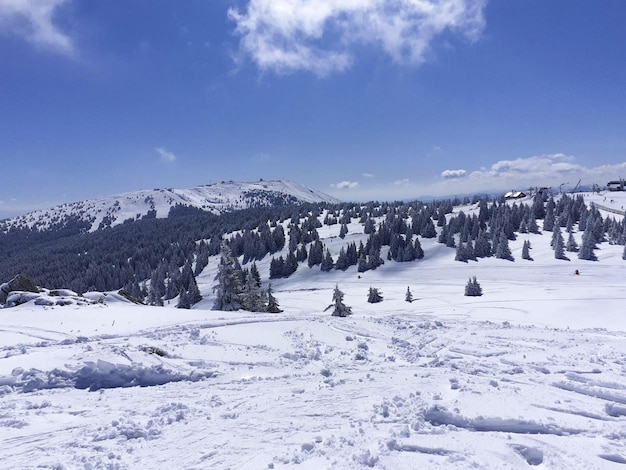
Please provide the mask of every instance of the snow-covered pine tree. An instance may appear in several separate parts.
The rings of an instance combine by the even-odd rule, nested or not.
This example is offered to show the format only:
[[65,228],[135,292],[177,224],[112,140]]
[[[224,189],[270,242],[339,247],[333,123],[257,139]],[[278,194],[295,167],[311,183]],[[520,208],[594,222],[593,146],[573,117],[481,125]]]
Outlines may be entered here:
[[272,288],[270,283],[266,291],[267,301],[267,306],[266,308],[267,312],[272,313],[279,313],[284,311],[280,309],[279,304],[276,298],[274,297]]
[[332,299],[334,304],[330,304],[335,306],[332,315],[333,316],[345,317],[352,314],[351,307],[347,306],[343,303],[344,293],[338,288],[337,284],[334,290]]
[[377,288],[370,287],[369,290],[368,296],[368,300],[366,300],[370,303],[378,303],[383,301],[383,297],[379,289]]
[[216,295],[212,310],[234,311],[241,308],[241,301],[240,297],[243,289],[241,283],[240,268],[235,258],[231,256],[231,251],[227,244],[223,243],[217,273],[214,280],[218,282],[213,288]]
[[481,296],[482,294],[482,289],[475,276],[474,275],[472,279],[471,277],[465,287],[465,296]]
[[457,245],[455,259],[456,261],[467,262],[468,260],[466,252],[465,245],[461,240]]
[[568,237],[568,238],[565,249],[569,252],[577,252],[579,248],[577,242],[576,242],[572,232],[570,230]]
[[412,294],[409,286],[407,286],[407,288],[405,296],[405,301],[411,303],[413,300],[413,296]]
[[307,261],[309,268],[313,267],[313,266],[321,264],[324,258],[323,245],[318,239],[317,241],[313,242],[310,247]]
[[529,251],[530,247],[530,244],[528,240],[526,240],[523,242],[522,251],[522,256],[521,254],[522,259],[531,260],[532,260],[532,256],[531,258]]
[[192,306],[199,302],[203,298],[198,287],[197,282],[195,276],[192,276],[187,293],[186,292],[189,302]]
[[514,259],[511,252],[505,232],[501,232],[498,238],[498,243],[495,252],[495,257],[499,259],[505,259],[513,261]]
[[179,295],[179,299],[178,302],[176,306],[178,308],[186,309],[190,309],[191,308],[191,304],[189,300],[189,298],[186,291],[182,289]]
[[339,237],[343,240],[348,232],[348,228],[346,224],[344,223],[340,225]]
[[266,311],[266,307],[264,298],[258,286],[254,275],[250,271],[247,275],[245,285],[243,291],[240,296],[241,302],[241,307],[245,310],[253,312],[262,312]]
[[348,265],[348,261],[345,248],[341,246],[335,265],[335,269],[344,271],[349,267]]
[[563,237],[561,233],[561,229],[559,225],[555,223],[553,230],[553,246],[555,259],[568,260],[568,259],[565,255],[565,243]]
[[320,264],[320,270],[324,272],[327,272],[333,269],[334,265],[334,262],[329,250],[327,249],[323,259],[321,263]]
[[596,242],[595,237],[593,233],[593,229],[592,224],[587,221],[586,227],[583,233],[582,238],[582,243],[579,250],[578,254],[578,258],[582,260],[595,260],[597,259],[595,255],[594,250],[596,247]]

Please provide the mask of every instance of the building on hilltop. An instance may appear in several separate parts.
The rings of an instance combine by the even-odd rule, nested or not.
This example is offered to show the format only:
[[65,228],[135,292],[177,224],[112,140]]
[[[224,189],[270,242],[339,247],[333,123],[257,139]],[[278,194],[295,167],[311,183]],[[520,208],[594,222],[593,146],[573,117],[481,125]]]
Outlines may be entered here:
[[504,196],[505,199],[519,199],[523,198],[527,196],[526,193],[519,191],[509,191],[511,192],[507,192]]

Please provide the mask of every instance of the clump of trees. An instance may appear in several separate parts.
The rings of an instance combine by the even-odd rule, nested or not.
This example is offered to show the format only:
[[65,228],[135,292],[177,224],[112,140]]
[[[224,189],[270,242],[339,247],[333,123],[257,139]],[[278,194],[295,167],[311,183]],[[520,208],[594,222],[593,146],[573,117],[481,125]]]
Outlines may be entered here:
[[383,297],[382,294],[378,288],[369,287],[369,291],[368,296],[368,300],[366,300],[370,303],[378,303],[383,301]]
[[214,310],[234,311],[241,309],[253,312],[265,312],[276,313],[281,312],[277,299],[274,297],[271,285],[263,291],[260,275],[254,263],[250,269],[242,269],[238,259],[233,256],[228,245],[224,242],[215,279],[216,283],[213,289],[215,293]]
[[465,296],[482,296],[482,289],[480,285],[477,280],[476,276],[471,277],[465,287]]

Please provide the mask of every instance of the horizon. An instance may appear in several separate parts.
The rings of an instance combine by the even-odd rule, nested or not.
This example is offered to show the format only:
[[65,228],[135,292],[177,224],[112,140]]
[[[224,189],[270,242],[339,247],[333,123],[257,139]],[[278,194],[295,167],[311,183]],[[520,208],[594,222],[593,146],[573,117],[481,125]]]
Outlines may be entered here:
[[[102,200],[136,193],[145,191],[168,190],[187,190],[196,188],[216,186],[226,184],[252,184],[260,182],[283,182],[301,184],[297,181],[274,179],[265,179],[261,178],[255,181],[234,181],[232,180],[200,184],[187,188],[143,188],[132,191],[107,195],[102,197],[87,198],[79,201],[63,201],[53,205],[34,208],[22,213],[18,210],[14,212],[2,210],[2,205],[0,205],[0,222],[40,211],[51,209],[68,204],[72,204],[80,202]],[[408,197],[400,199],[340,199],[339,203],[365,203],[377,201],[382,202],[402,201],[406,202],[415,201],[431,201],[470,197],[468,198],[485,196],[492,197],[503,196],[508,192],[516,191],[525,192],[531,196],[532,190],[536,190],[543,186],[531,186],[526,188],[520,188],[507,190],[501,189],[484,190],[464,193],[454,193],[437,196],[425,194],[413,197]],[[551,186],[547,188],[562,193],[572,193],[573,186],[562,186],[557,190]],[[588,192],[591,185],[587,185],[580,183],[576,192]],[[309,189],[331,196],[332,194],[304,185],[302,185]]]
[[345,201],[401,200],[483,193],[526,189],[530,186],[574,186],[579,179],[588,186],[626,177],[626,142],[622,135],[626,114],[626,67],[617,45],[626,42],[626,33],[619,20],[626,15],[626,4],[617,0],[606,1],[600,8],[590,2],[573,5],[565,0],[550,2],[501,3],[484,0],[438,0],[428,9],[406,0],[385,9],[365,1],[320,1],[313,10],[306,1],[246,0],[184,3],[174,5],[107,2],[103,5],[69,0],[50,0],[43,9],[36,0],[0,0],[0,100],[8,118],[0,128],[0,154],[4,176],[0,191],[0,219],[66,203],[152,188],[189,188],[212,181],[292,180]]

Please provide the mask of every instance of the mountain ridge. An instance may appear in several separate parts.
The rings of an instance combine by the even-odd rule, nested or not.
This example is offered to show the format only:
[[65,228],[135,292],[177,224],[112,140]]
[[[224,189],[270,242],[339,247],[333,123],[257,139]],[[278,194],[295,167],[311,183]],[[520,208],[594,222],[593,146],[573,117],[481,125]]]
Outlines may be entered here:
[[226,181],[184,189],[160,188],[120,193],[105,197],[60,204],[51,208],[32,211],[0,222],[0,231],[7,231],[13,227],[46,230],[69,219],[73,219],[87,225],[88,231],[92,231],[121,224],[126,221],[144,218],[167,218],[171,208],[177,205],[184,205],[217,215],[242,209],[314,202],[326,202],[335,203],[340,201],[332,196],[310,188],[302,184],[287,180],[260,180],[256,182],[242,182]]

